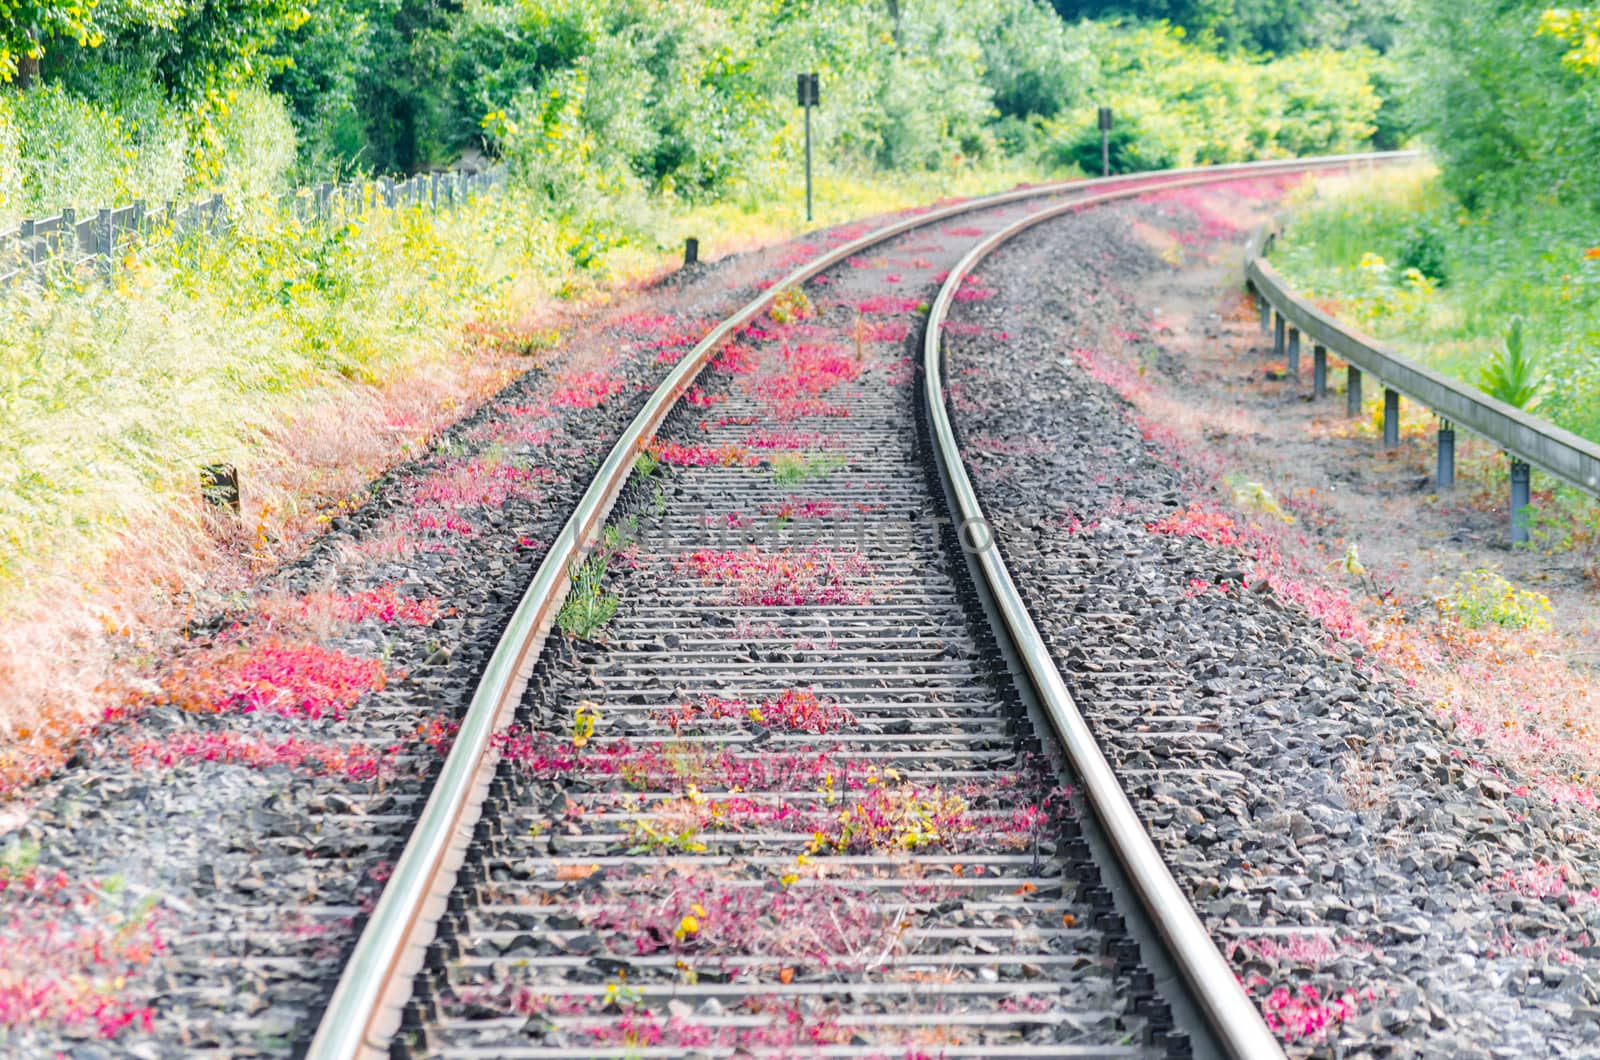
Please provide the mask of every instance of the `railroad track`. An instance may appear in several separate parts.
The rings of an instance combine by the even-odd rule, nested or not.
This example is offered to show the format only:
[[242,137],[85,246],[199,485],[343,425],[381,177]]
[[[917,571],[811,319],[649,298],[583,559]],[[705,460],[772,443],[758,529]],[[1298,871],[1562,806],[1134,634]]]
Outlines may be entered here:
[[[1158,188],[1352,164],[1331,158],[1035,189],[926,213],[823,253],[711,333],[669,376],[613,451],[541,569],[493,658],[408,846],[334,990],[308,1055],[641,1056],[745,1054],[1011,1056],[1275,1055],[1277,1047],[1150,844],[1055,671],[987,533],[946,417],[938,337],[949,304],[982,293],[969,274],[983,256],[1025,227],[1064,212]],[[579,557],[597,548],[611,561],[601,594],[616,593],[620,609],[594,642],[546,637]],[[633,469],[644,447],[662,467]]]

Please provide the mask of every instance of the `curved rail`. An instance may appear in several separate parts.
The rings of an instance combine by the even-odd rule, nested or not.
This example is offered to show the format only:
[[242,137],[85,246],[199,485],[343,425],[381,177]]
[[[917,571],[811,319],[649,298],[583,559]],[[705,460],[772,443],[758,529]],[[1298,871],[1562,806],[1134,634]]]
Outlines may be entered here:
[[1034,225],[1072,211],[1124,198],[1138,192],[1114,191],[1037,212],[980,241],[951,271],[930,311],[924,345],[924,397],[937,457],[961,526],[963,543],[968,545],[1015,652],[1115,854],[1223,1048],[1233,1057],[1255,1060],[1284,1056],[1281,1047],[1244,991],[1152,842],[1074,701],[997,548],[993,534],[962,461],[944,399],[941,326],[961,282],[990,252]]
[[407,843],[342,972],[305,1056],[314,1060],[334,1060],[383,1055],[400,1022],[400,1010],[446,900],[486,794],[494,763],[490,752],[493,733],[508,723],[531,666],[568,588],[571,568],[591,546],[632,470],[633,461],[716,350],[740,328],[756,319],[778,294],[871,247],[909,231],[967,213],[1031,199],[1096,188],[1117,187],[1118,193],[1078,201],[1032,220],[1117,197],[1245,175],[1268,175],[1352,166],[1391,160],[1393,155],[1367,154],[1213,167],[1044,185],[998,194],[916,214],[855,239],[798,268],[714,328],[667,375],[621,435],[550,548],[488,662],[446,760]]

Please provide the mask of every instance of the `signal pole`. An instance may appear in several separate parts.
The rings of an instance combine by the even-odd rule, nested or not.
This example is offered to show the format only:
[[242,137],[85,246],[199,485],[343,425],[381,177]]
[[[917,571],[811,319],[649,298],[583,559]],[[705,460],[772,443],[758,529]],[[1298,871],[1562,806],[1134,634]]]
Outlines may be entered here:
[[1110,173],[1109,150],[1109,133],[1112,129],[1113,115],[1112,108],[1101,105],[1098,109],[1098,122],[1102,140],[1102,177],[1109,177]]
[[800,73],[797,78],[797,91],[798,103],[804,110],[805,132],[806,220],[809,224],[813,219],[812,135],[811,109],[820,104],[820,85],[818,73]]

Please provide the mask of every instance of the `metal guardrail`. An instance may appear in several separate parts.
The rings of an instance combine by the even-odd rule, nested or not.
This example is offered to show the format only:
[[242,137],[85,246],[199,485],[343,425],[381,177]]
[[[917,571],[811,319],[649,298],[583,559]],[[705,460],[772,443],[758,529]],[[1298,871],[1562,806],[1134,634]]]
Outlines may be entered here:
[[[69,272],[88,265],[108,271],[114,268],[119,252],[134,240],[181,239],[198,232],[221,234],[234,227],[234,213],[220,194],[180,206],[174,201],[152,209],[142,200],[121,207],[82,211],[68,208],[50,217],[22,221],[16,228],[0,233],[0,290],[26,278],[37,278],[52,267]],[[497,167],[479,175],[461,172],[421,174],[399,182],[386,178],[339,183],[321,182],[278,197],[273,202],[282,213],[307,222],[362,215],[372,209],[410,207],[437,209],[452,207],[504,181],[504,167]]]
[[1319,398],[1326,395],[1326,356],[1330,350],[1348,363],[1347,410],[1352,416],[1361,414],[1362,372],[1373,374],[1384,391],[1384,446],[1392,449],[1399,445],[1399,399],[1402,395],[1427,407],[1439,416],[1436,482],[1440,490],[1452,489],[1454,482],[1454,429],[1458,426],[1497,445],[1510,456],[1510,539],[1514,545],[1529,540],[1525,510],[1530,501],[1530,468],[1535,466],[1553,477],[1592,496],[1600,496],[1600,446],[1497,399],[1467,383],[1444,376],[1334,318],[1294,291],[1264,257],[1276,235],[1270,228],[1253,240],[1246,259],[1246,286],[1258,301],[1263,329],[1272,328],[1275,352],[1285,357],[1289,374],[1298,379],[1301,341],[1313,343],[1313,395]]

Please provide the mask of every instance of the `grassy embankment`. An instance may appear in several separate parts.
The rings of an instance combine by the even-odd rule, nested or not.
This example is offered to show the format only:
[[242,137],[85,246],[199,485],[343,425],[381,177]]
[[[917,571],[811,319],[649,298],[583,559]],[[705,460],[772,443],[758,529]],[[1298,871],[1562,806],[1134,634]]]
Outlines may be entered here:
[[[1307,189],[1276,248],[1272,260],[1297,287],[1340,316],[1432,368],[1477,386],[1501,350],[1514,317],[1524,319],[1525,346],[1545,382],[1529,407],[1532,412],[1590,440],[1600,440],[1600,237],[1594,224],[1574,215],[1571,207],[1533,200],[1516,208],[1468,213],[1444,189],[1435,166],[1425,164]],[[1537,503],[1544,547],[1586,543],[1600,530],[1600,516],[1573,492],[1544,481]]]

